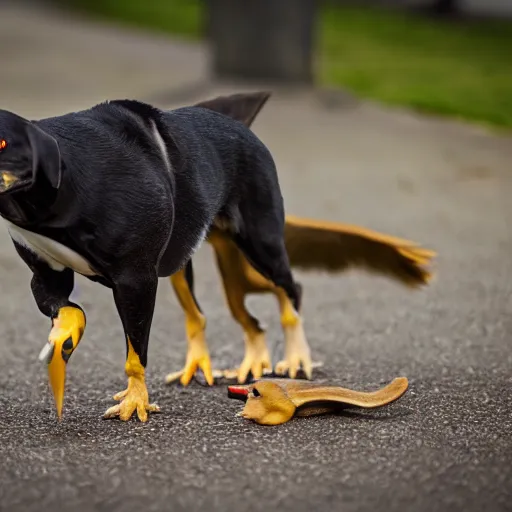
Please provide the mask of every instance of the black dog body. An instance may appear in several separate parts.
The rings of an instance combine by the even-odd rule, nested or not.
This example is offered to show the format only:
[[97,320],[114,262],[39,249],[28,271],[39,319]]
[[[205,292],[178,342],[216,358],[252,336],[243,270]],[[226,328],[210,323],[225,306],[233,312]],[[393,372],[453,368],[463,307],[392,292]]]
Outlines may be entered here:
[[[293,293],[294,286],[277,263],[280,258],[284,258],[283,264],[287,267],[287,258],[282,239],[284,227],[284,208],[274,162],[268,150],[255,134],[242,124],[218,113],[197,107],[186,107],[163,114],[167,132],[171,134],[179,154],[172,161],[175,183],[175,195],[174,199],[175,219],[170,241],[160,264],[160,276],[171,275],[187,261],[212,227],[228,230],[247,257],[262,274]],[[191,251],[186,257],[176,261],[178,247]]]
[[[62,243],[88,260],[96,273],[110,283],[124,261],[142,249],[148,260],[149,254],[161,256],[157,272],[160,277],[171,275],[184,265],[205,237],[215,220],[233,230],[233,235],[244,244],[247,229],[269,217],[276,223],[272,230],[279,236],[284,226],[284,211],[274,164],[271,155],[255,134],[240,123],[215,112],[197,107],[187,107],[167,112],[133,101],[120,101],[102,104],[85,111],[39,121],[34,123],[58,141],[63,170],[58,193],[48,194],[54,200],[33,212],[31,196],[38,197],[40,187],[46,184],[43,176],[38,175],[36,185],[26,192],[13,193],[9,199],[23,210],[23,218],[13,219],[15,224]],[[156,139],[159,135],[164,148]]]
[[[42,313],[54,319],[61,308],[69,303],[74,271],[113,289],[114,297],[127,337],[144,367],[147,362],[147,347],[155,300],[158,278],[171,275],[187,264],[211,228],[229,230],[235,242],[259,272],[285,290],[297,310],[299,299],[291,273],[283,239],[284,209],[274,162],[268,150],[252,131],[238,121],[204,108],[192,107],[163,111],[135,101],[122,100],[104,103],[87,110],[30,123],[7,112],[0,112],[0,139],[7,139],[7,148],[0,153],[0,171],[13,171],[21,183],[0,194],[0,213],[7,221],[17,251],[33,271],[32,291]],[[19,165],[32,152],[32,177]],[[48,240],[62,245],[47,252]]]

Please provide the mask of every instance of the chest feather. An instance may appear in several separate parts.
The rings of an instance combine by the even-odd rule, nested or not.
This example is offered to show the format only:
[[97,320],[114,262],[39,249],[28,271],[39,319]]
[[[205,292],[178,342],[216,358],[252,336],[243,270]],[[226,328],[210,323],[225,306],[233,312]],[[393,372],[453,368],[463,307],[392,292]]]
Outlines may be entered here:
[[38,256],[38,258],[47,263],[54,271],[61,271],[68,267],[76,272],[85,276],[92,276],[98,274],[92,268],[91,264],[82,256],[60,243],[42,235],[26,230],[7,221],[8,231],[13,240],[26,248]]

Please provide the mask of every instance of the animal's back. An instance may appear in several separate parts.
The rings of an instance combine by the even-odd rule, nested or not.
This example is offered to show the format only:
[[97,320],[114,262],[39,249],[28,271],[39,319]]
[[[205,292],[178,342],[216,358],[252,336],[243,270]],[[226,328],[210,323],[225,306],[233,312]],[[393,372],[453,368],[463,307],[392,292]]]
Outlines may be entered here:
[[268,149],[252,130],[242,123],[217,112],[208,109],[197,107],[184,107],[166,112],[165,117],[173,134],[187,133],[188,141],[194,148],[195,144],[203,146],[208,145],[213,146],[224,167],[234,172],[254,158],[267,159],[272,164],[272,158]]
[[200,181],[204,187],[211,181],[222,183],[227,200],[237,201],[247,193],[276,193],[277,173],[272,155],[264,143],[247,127],[242,123],[217,112],[198,107],[185,107],[165,112],[166,124],[181,150],[185,161],[193,165],[197,174],[194,178]]

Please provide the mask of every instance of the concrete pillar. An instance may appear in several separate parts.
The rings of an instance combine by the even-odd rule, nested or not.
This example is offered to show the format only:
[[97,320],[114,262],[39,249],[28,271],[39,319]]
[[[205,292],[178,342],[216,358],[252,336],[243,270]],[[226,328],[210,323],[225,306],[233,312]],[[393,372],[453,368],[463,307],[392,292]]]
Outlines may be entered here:
[[212,71],[217,78],[253,80],[309,84],[313,82],[313,54],[317,7],[317,0],[206,0],[207,12],[207,32],[212,48]]

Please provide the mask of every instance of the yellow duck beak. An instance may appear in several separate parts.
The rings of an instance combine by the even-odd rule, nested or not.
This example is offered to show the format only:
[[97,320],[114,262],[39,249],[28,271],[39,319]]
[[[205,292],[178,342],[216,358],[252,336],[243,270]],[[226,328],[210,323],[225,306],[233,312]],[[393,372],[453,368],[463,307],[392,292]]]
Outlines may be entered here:
[[18,181],[16,177],[11,173],[7,171],[2,171],[1,173],[3,189],[8,190],[12,185]]
[[53,321],[53,327],[50,333],[48,341],[40,353],[39,359],[47,363],[48,367],[49,382],[54,396],[55,404],[58,418],[61,419],[63,406],[66,376],[66,367],[69,359],[79,342],[83,334],[85,327],[85,315],[81,309],[74,307],[64,307],[59,310],[59,314]]
[[54,397],[55,404],[58,418],[60,419],[62,415],[62,411],[63,407],[65,386],[66,372],[66,363],[60,354],[57,352],[52,359],[48,366],[49,380]]
[[47,362],[48,368],[49,383],[53,394],[58,418],[60,419],[62,415],[65,388],[66,372],[66,365],[73,348],[71,340],[69,339],[63,343],[55,342],[49,342],[43,349],[40,356],[40,359]]

